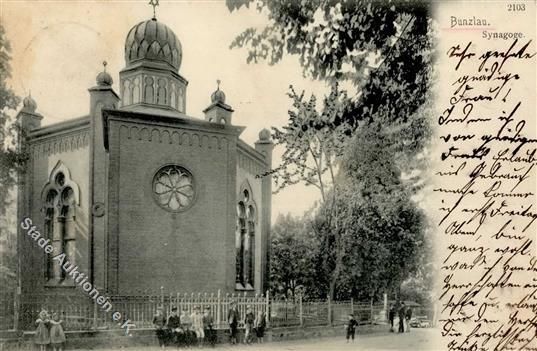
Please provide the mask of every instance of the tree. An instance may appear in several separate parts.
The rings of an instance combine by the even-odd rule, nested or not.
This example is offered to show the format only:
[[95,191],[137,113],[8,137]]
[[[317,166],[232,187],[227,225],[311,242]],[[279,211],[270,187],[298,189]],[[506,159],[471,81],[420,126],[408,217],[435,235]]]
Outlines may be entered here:
[[[411,198],[424,184],[420,173],[426,165],[426,148],[430,135],[428,103],[432,74],[432,32],[426,2],[394,1],[373,2],[362,0],[343,1],[327,0],[296,1],[292,0],[227,0],[230,11],[254,4],[257,10],[267,14],[270,24],[263,29],[248,28],[236,37],[230,47],[248,49],[247,63],[265,61],[275,65],[285,54],[298,56],[305,76],[326,81],[332,88],[322,113],[315,113],[315,97],[306,103],[292,91],[293,106],[288,125],[281,131],[275,130],[274,139],[285,148],[284,158],[275,177],[278,189],[301,181],[320,188],[322,201],[314,227],[320,238],[320,255],[323,259],[323,271],[330,279],[328,291],[334,298],[338,286],[355,286],[361,281],[378,282],[379,287],[367,286],[373,291],[399,283],[418,266],[411,256],[418,253],[422,242],[423,215]],[[384,259],[381,270],[364,268],[367,260]],[[355,89],[348,94],[338,89],[338,83],[350,82]],[[358,272],[348,268],[359,263],[362,268]],[[327,106],[337,106],[333,111]]]
[[9,195],[15,184],[17,179],[17,174],[23,165],[25,159],[21,153],[16,147],[15,143],[17,139],[17,128],[9,113],[10,110],[15,110],[19,104],[20,100],[11,88],[7,86],[7,81],[11,76],[10,56],[11,48],[10,44],[6,36],[4,27],[0,23],[0,195],[0,217],[4,217],[7,211],[11,200]]
[[296,218],[288,214],[279,216],[271,232],[271,255],[270,280],[271,292],[273,296],[279,295],[283,295],[287,298],[294,298],[298,292],[305,293],[304,288],[311,286],[312,275],[314,271],[314,266],[312,261],[308,259],[309,254],[316,251],[316,244],[312,237],[307,234],[308,220],[305,218]]

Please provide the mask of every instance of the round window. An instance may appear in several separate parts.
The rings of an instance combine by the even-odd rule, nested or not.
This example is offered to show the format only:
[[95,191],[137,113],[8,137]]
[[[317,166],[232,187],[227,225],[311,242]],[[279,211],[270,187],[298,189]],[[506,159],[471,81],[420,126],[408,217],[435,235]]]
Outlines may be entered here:
[[184,211],[192,205],[195,193],[194,183],[192,174],[186,169],[177,165],[166,165],[157,171],[153,179],[153,194],[158,205],[168,211],[177,212]]

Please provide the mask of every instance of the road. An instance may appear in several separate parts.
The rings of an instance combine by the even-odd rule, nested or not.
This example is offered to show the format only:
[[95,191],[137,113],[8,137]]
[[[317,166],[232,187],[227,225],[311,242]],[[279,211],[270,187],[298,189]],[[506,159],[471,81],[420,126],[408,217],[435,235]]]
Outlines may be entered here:
[[[323,351],[332,350],[336,351],[359,350],[407,350],[411,351],[424,350],[441,350],[441,348],[432,346],[432,341],[436,338],[438,331],[434,329],[414,329],[409,333],[375,333],[358,336],[354,343],[346,343],[345,338],[328,338],[288,341],[248,345],[219,345],[214,348],[192,348],[189,350],[238,351],[252,351],[256,350],[263,351]],[[125,349],[117,348],[113,349],[107,348],[107,350],[142,351],[156,351],[161,350],[157,347],[130,347]],[[179,350],[171,347],[165,350]]]

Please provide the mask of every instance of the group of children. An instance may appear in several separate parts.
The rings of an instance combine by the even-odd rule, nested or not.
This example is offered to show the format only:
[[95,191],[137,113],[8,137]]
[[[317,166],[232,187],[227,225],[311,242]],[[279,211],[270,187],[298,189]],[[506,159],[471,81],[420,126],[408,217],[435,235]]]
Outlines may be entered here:
[[195,306],[192,314],[188,315],[186,310],[182,310],[181,315],[177,315],[177,307],[172,307],[170,315],[166,318],[164,315],[162,307],[158,308],[153,320],[159,345],[162,349],[166,346],[191,346],[197,344],[201,346],[205,341],[214,346],[216,339],[216,334],[213,327],[213,319],[208,308],[202,313],[199,306]]
[[[172,307],[170,315],[166,318],[161,307],[158,308],[153,320],[158,341],[161,348],[168,346],[190,347],[196,345],[202,346],[206,344],[213,346],[215,345],[217,337],[213,318],[210,312],[210,307],[206,307],[202,314],[199,306],[195,306],[192,314],[189,315],[186,310],[182,310],[180,315],[177,314],[177,307]],[[257,342],[262,342],[266,325],[265,316],[261,310],[255,318],[250,306],[248,306],[243,322],[245,331],[244,342],[250,344],[253,340],[254,330],[257,337]],[[240,318],[234,302],[231,302],[228,314],[228,321],[230,333],[230,342],[233,344],[237,343],[237,339]]]
[[[248,304],[243,322],[245,332],[244,335],[244,343],[249,344],[253,342],[253,334],[255,332],[258,343],[262,343],[264,339],[264,335],[266,324],[266,319],[265,314],[262,309],[258,311],[257,316],[254,315],[251,307]],[[237,334],[238,336],[239,314],[236,307],[236,304],[233,300],[230,304],[230,308],[228,312],[228,320],[230,335],[230,340],[231,344],[236,344],[238,341]]]
[[37,327],[35,335],[35,343],[40,346],[40,351],[45,351],[48,345],[51,345],[54,351],[62,351],[66,340],[64,331],[62,325],[63,321],[59,317],[58,313],[52,313],[52,318],[46,310],[42,310],[39,314],[39,316],[35,323],[36,323]]

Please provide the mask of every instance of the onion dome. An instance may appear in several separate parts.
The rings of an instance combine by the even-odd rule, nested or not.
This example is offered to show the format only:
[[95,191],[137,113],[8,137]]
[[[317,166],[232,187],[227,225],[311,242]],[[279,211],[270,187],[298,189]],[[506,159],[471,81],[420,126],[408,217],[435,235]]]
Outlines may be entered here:
[[221,89],[220,91],[219,86],[221,82],[220,80],[217,80],[217,90],[211,94],[211,101],[212,103],[216,103],[220,102],[221,103],[225,103],[225,98],[226,98],[225,94]]
[[271,134],[269,130],[265,128],[259,132],[259,140],[262,141],[269,141],[271,136]]
[[130,30],[127,36],[125,44],[125,59],[127,67],[139,61],[144,60],[168,63],[175,71],[179,70],[182,58],[182,50],[180,42],[172,30],[162,23],[153,18],[139,23]]
[[28,96],[23,99],[23,111],[31,113],[35,113],[35,112],[37,108],[37,104],[35,100],[31,97],[31,92]]
[[113,80],[111,76],[106,70],[107,63],[105,60],[103,63],[104,68],[103,71],[98,74],[96,78],[96,82],[98,86],[110,86],[113,84]]

